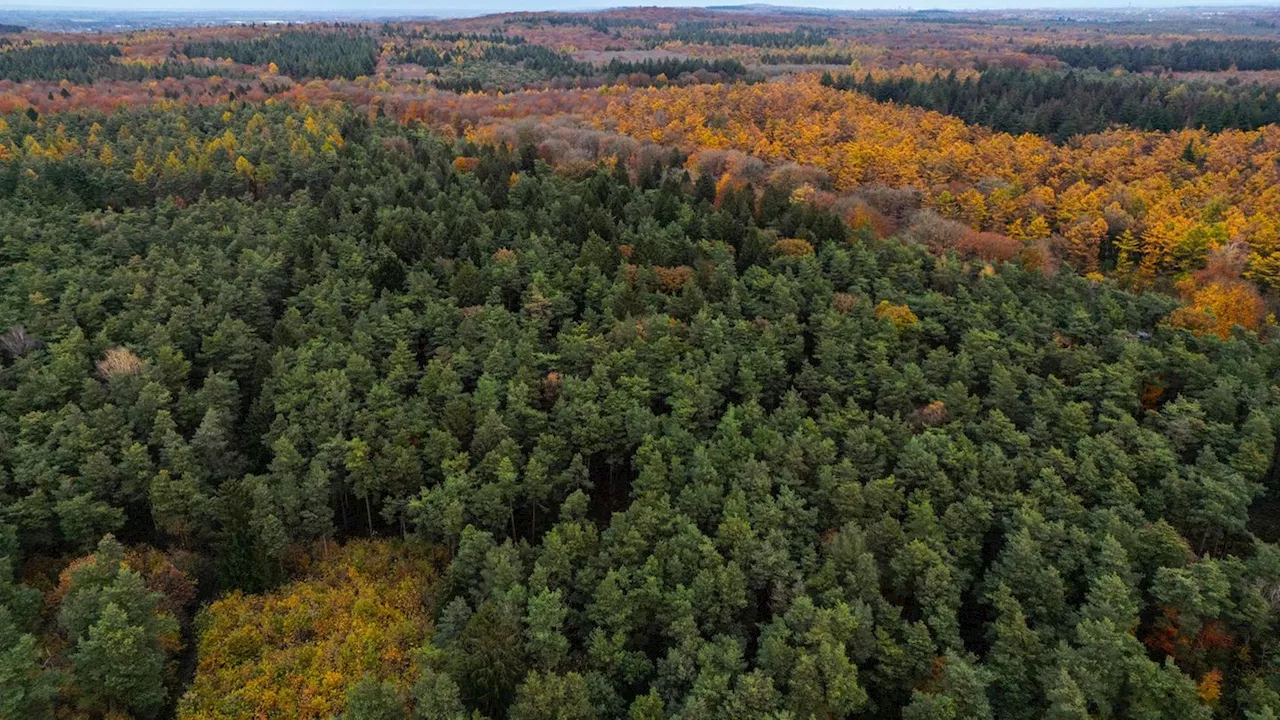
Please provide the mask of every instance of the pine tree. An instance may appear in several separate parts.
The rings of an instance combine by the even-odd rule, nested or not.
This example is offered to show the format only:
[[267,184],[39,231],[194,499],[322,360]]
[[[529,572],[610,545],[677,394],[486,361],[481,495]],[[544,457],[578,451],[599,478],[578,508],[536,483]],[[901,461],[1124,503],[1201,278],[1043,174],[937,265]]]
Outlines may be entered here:
[[348,690],[346,708],[338,720],[405,720],[406,716],[403,700],[394,684],[386,681],[379,681],[371,676],[365,676]]
[[14,621],[8,608],[0,603],[0,718],[43,720],[52,717],[52,702],[57,693],[56,676],[44,668],[34,636],[22,633]]
[[113,602],[109,602],[97,620],[88,630],[86,637],[79,641],[71,657],[76,685],[84,695],[84,703],[87,707],[107,711],[127,710],[143,717],[152,717],[164,706],[167,695],[163,680],[164,658],[155,638],[146,628],[132,623],[127,613]]
[[1086,699],[1071,674],[1064,668],[1060,668],[1057,672],[1051,675],[1047,682],[1045,690],[1045,695],[1049,705],[1044,716],[1045,720],[1091,720],[1091,716],[1088,710]]
[[573,672],[562,675],[532,671],[518,689],[515,701],[511,708],[510,715],[511,720],[593,720],[598,716],[589,696],[587,685],[582,676]]

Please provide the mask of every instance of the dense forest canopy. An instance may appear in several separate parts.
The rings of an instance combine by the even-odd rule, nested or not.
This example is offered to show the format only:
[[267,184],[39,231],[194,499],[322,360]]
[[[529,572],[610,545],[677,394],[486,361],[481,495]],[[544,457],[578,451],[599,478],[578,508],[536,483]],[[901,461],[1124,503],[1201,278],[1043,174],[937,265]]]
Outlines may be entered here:
[[354,78],[374,73],[377,46],[375,38],[361,32],[342,33],[290,30],[277,35],[245,40],[220,41],[216,40],[184,43],[181,50],[189,57],[228,58],[236,62],[259,65],[275,64],[281,73],[299,79],[316,78]]
[[[806,716],[906,707],[913,717],[940,705],[972,709],[963,716],[1035,717],[1068,704],[1185,717],[1267,708],[1275,549],[1250,535],[1249,506],[1272,483],[1278,356],[1250,337],[1202,338],[1162,327],[1169,301],[1006,264],[996,275],[905,243],[852,236],[836,218],[780,199],[756,205],[746,189],[712,203],[679,170],[650,173],[646,189],[604,172],[571,182],[522,152],[477,151],[345,111],[241,106],[60,117],[65,134],[115,139],[116,153],[129,158],[184,125],[202,143],[234,136],[238,154],[215,153],[198,173],[144,178],[88,158],[26,165],[4,187],[4,324],[11,325],[3,376],[4,520],[16,558],[93,549],[105,532],[125,542],[180,546],[210,557],[222,587],[269,587],[290,544],[372,533],[410,536],[448,549],[454,558],[431,600],[438,622],[412,681],[433,688],[429,698],[389,693],[398,705],[449,701],[494,716],[525,716],[560,700],[605,716],[661,711],[693,717],[723,707]],[[82,704],[148,713],[177,695],[162,671],[173,620],[142,587],[122,620],[93,608],[68,640],[69,674]],[[124,690],[80,657],[102,652],[95,634],[130,631],[147,640],[157,674]],[[36,614],[9,609],[16,636],[35,631]],[[1211,704],[1202,686],[1213,672],[1233,680]],[[183,709],[218,705],[196,685]],[[23,115],[6,119],[12,133],[39,132]],[[37,664],[21,676],[43,684],[51,670]],[[327,133],[326,148],[298,152]]]
[[[438,76],[433,81],[434,87],[455,92],[479,92],[486,89],[514,89],[544,80],[587,82],[599,85],[623,82],[632,85],[643,85],[669,81],[716,82],[743,79],[748,70],[738,59],[667,58],[630,61],[613,58],[603,65],[575,60],[570,53],[554,51],[542,46],[510,42],[510,36],[465,36],[456,40],[449,36],[431,38],[431,44],[407,48],[398,56],[405,62],[415,64]],[[467,41],[459,48],[459,40]]]
[[1099,73],[1029,71],[1014,69],[989,69],[974,78],[959,79],[954,72],[921,81],[910,77],[874,79],[869,73],[860,78],[852,74],[826,75],[823,83],[844,90],[858,91],[879,100],[905,103],[952,115],[999,131],[1018,134],[1033,133],[1061,142],[1077,135],[1095,133],[1121,125],[1146,130],[1167,131],[1185,128],[1204,128],[1213,133],[1228,129],[1252,130],[1280,121],[1280,97],[1273,88],[1258,84],[1223,86],[1200,82],[1168,81],[1144,76],[1114,77]]
[[1241,70],[1265,70],[1280,69],[1280,43],[1274,40],[1214,39],[1198,39],[1185,42],[1177,42],[1167,46],[1133,45],[1106,45],[1102,44],[1033,46],[1028,48],[1029,53],[1052,55],[1072,67],[1104,69],[1120,67],[1132,72],[1140,72],[1151,69],[1164,69],[1174,71],[1219,71],[1234,68]]
[[63,43],[54,45],[14,46],[0,52],[0,79],[21,82],[32,80],[50,80],[86,83],[104,79],[137,81],[149,78],[182,78],[190,76],[202,77],[214,74],[215,69],[179,61],[166,61],[156,64],[134,64],[119,62],[121,51],[116,45],[93,43]]
[[46,79],[74,78],[78,74],[87,75],[110,62],[111,58],[121,56],[119,48],[114,45],[91,43],[68,43],[66,44],[12,48],[0,55],[0,73],[7,79],[19,81],[31,77]]
[[[953,13],[857,18],[627,9],[600,14],[528,14],[428,23],[146,30],[69,39],[42,31],[0,53],[23,77],[0,80],[0,720],[311,718],[319,720],[877,718],[912,720],[1263,720],[1280,716],[1280,354],[1274,349],[1280,270],[1280,133],[1239,109],[1271,86],[1061,71],[1016,48],[1096,38],[1100,30]],[[1108,28],[1109,48],[1135,46],[1136,29]],[[1245,13],[1217,21],[1236,31],[1271,17]],[[868,63],[822,79],[824,63]],[[1260,46],[1222,42],[1215,51],[1249,54]]]
[[668,32],[650,41],[654,46],[663,42],[674,42],[715,46],[742,45],[767,48],[787,48],[822,45],[832,33],[820,27],[801,27],[789,32],[781,32],[713,27],[713,23],[690,22],[678,25]]

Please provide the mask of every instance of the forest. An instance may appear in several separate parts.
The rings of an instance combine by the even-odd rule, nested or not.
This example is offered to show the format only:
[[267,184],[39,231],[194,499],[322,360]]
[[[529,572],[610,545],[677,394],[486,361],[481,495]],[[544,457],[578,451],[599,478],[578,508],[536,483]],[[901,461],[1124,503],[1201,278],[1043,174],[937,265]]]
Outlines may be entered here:
[[214,70],[191,62],[167,61],[156,64],[130,64],[115,62],[122,54],[118,47],[110,44],[80,43],[62,43],[64,44],[10,47],[0,53],[0,78],[16,82],[35,80],[67,81],[71,83],[88,83],[104,79],[137,81],[154,78],[179,78],[208,76],[214,74]]
[[860,92],[882,102],[904,103],[959,117],[968,123],[984,125],[998,131],[1016,134],[1032,133],[1062,142],[1078,135],[1096,133],[1121,125],[1143,130],[1169,131],[1184,128],[1203,128],[1213,133],[1229,129],[1253,130],[1280,121],[1280,99],[1273,88],[1257,84],[1224,86],[1201,82],[1168,81],[1142,76],[1118,77],[1072,71],[1061,73],[1012,69],[992,69],[962,80],[953,72],[923,80],[907,77],[877,79],[868,74],[860,79],[851,74],[823,75],[822,84],[843,90]]
[[183,44],[182,52],[189,57],[228,58],[237,62],[254,65],[274,64],[282,74],[298,79],[339,77],[350,79],[374,73],[377,44],[373,37],[362,32],[320,32],[302,30],[286,32],[273,36],[244,40],[209,40]]
[[660,43],[673,41],[688,44],[700,44],[712,46],[723,46],[742,45],[767,48],[786,48],[823,45],[829,34],[820,27],[801,27],[789,32],[771,31],[754,31],[736,32],[734,28],[726,29],[709,23],[691,22],[676,25],[671,31],[650,41],[651,45],[655,46]]
[[575,85],[598,86],[622,83],[635,86],[671,82],[719,82],[745,79],[747,68],[736,58],[649,58],[633,61],[621,60],[616,57],[601,65],[575,60],[571,54],[551,50],[543,46],[524,43],[520,36],[491,35],[487,36],[433,35],[430,43],[404,50],[399,59],[405,63],[411,63],[438,75],[431,83],[437,88],[454,92],[481,92],[487,89],[511,91],[531,86],[539,81],[568,81]]
[[[1280,129],[1269,122],[1218,128],[1181,119],[1189,107],[1225,114],[1244,86],[1222,80],[1100,75],[1043,64],[1048,40],[1098,44],[1099,26],[995,23],[993,15],[832,17],[820,32],[813,15],[643,8],[592,14],[522,14],[443,21],[132,30],[96,37],[27,30],[6,54],[28,75],[0,81],[0,720],[309,718],[315,720],[877,718],[912,720],[1263,720],[1280,717],[1280,397]],[[1178,121],[1164,128],[1125,114],[1064,131],[1042,107],[1056,97],[1093,118],[1115,110],[1103,87],[1181,87],[1142,94]],[[1110,32],[1109,48],[1193,41],[1198,14],[1178,25]],[[1213,43],[1274,17],[1241,11],[1219,20]],[[94,75],[97,64],[144,69],[197,66],[202,74]],[[993,121],[984,97],[1010,110]]]
[[1222,71],[1233,67],[1242,70],[1267,70],[1280,69],[1280,42],[1272,40],[1219,39],[1197,39],[1184,42],[1175,42],[1167,46],[1137,45],[1088,45],[1031,46],[1028,53],[1051,55],[1071,66],[1104,70],[1118,66],[1134,73],[1154,68],[1160,68],[1173,71]]

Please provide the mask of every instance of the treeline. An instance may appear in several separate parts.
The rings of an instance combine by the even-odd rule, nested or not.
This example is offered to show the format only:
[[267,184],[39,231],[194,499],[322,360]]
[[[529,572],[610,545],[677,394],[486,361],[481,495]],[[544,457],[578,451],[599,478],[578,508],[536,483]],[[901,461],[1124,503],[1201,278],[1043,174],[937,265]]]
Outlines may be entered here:
[[450,33],[423,33],[425,39],[432,41],[454,43],[462,41],[473,42],[485,42],[497,44],[518,45],[526,44],[525,38],[518,35],[506,35],[500,29],[496,29],[486,34],[456,32]]
[[[301,693],[264,687],[270,643],[351,637],[349,652],[313,655],[306,682],[353,688],[344,717],[846,717],[854,714],[967,719],[1275,717],[1280,705],[1275,669],[1280,549],[1254,534],[1280,486],[1274,466],[1280,355],[1253,333],[1198,336],[1165,326],[1172,299],[1013,263],[984,268],[898,240],[877,241],[781,189],[688,178],[679,152],[568,179],[539,162],[536,147],[476,148],[333,104],[316,109],[280,103],[61,115],[56,125],[9,114],[0,141],[31,149],[0,160],[0,446],[0,638],[6,646],[0,708],[37,720],[70,711],[157,716],[182,692],[171,662],[191,594],[183,567],[212,566],[199,588],[258,590],[279,583],[289,548],[364,535],[404,536],[442,548],[450,563],[431,599],[433,636],[412,656],[399,646],[424,626],[384,607],[422,599],[422,583],[399,583],[374,560],[332,578],[371,576],[367,589],[336,582],[276,604],[233,598],[219,618],[242,618],[244,629],[195,623],[212,634],[182,713],[241,718],[300,711],[261,705]],[[342,675],[358,661],[394,667],[400,675]],[[328,598],[354,606],[351,631],[336,618]],[[60,158],[35,148],[83,147]]]
[[122,55],[119,46],[107,43],[59,43],[46,45],[17,46],[0,54],[0,78],[21,82],[29,80],[61,80],[65,78],[70,82],[79,83],[97,77],[112,63],[112,59]]
[[974,25],[978,26],[992,24],[991,21],[977,14],[969,14],[940,9],[938,10],[918,10],[906,14],[901,18],[908,22],[935,24],[955,24]]
[[429,46],[423,46],[407,50],[402,57],[407,61],[421,65],[429,71],[436,72],[453,65],[484,62],[515,66],[537,73],[545,77],[576,76],[588,73],[591,68],[590,64],[576,61],[570,54],[539,45],[529,44],[508,45],[504,44],[489,44],[477,53],[468,50],[440,49]]
[[59,43],[47,45],[20,45],[0,53],[0,79],[22,82],[37,80],[58,81],[65,80],[70,83],[88,85],[97,80],[120,80],[135,81],[157,78],[207,77],[218,72],[215,68],[203,67],[190,62],[168,61],[152,64],[115,62],[123,54],[117,45],[109,43]]
[[246,40],[211,40],[184,43],[182,52],[189,57],[228,58],[239,63],[264,66],[274,62],[282,74],[298,79],[315,78],[352,78],[371,75],[375,70],[378,45],[374,38],[366,34],[345,31],[329,32],[306,30],[297,30]]
[[647,47],[652,49],[669,42],[679,42],[687,44],[719,46],[740,45],[770,48],[785,48],[823,45],[833,33],[829,30],[818,28],[800,28],[790,31],[741,31],[737,30],[725,31],[722,26],[705,23],[681,23],[669,32],[646,38]]
[[416,28],[402,23],[383,22],[377,34],[387,37],[414,38],[432,41],[455,43],[461,41],[519,45],[526,42],[524,37],[517,35],[509,35],[501,28],[494,28],[485,33],[464,32],[460,31],[450,32],[439,32],[433,31],[428,28]]
[[1061,142],[1077,134],[1094,133],[1120,124],[1143,130],[1169,131],[1184,128],[1203,128],[1215,132],[1227,129],[1254,129],[1280,121],[1280,100],[1271,88],[1257,84],[1228,86],[1196,82],[1178,82],[1143,76],[1116,77],[1081,71],[1054,72],[999,68],[985,71],[977,78],[957,79],[954,72],[924,80],[906,77],[874,79],[869,73],[860,79],[855,74],[823,75],[822,82],[827,86],[864,93],[880,101],[903,103],[941,112],[1003,132],[1035,133]]
[[548,77],[581,75],[589,70],[589,65],[575,60],[570,54],[544,46],[530,44],[515,46],[497,44],[486,47],[481,56],[481,60],[506,65],[516,65]]
[[717,76],[717,81],[731,80],[741,77],[747,73],[746,67],[737,59],[679,58],[646,59],[641,61],[621,61],[615,58],[603,67],[604,74],[611,79],[634,74],[643,74],[655,78],[659,75],[663,75],[672,80],[687,73],[710,73]]
[[1280,42],[1271,40],[1229,39],[1223,40],[1197,39],[1165,46],[1084,44],[1080,45],[1034,45],[1025,50],[1030,54],[1050,55],[1073,67],[1104,70],[1119,66],[1133,73],[1156,68],[1179,72],[1188,71],[1220,71],[1235,68],[1239,70],[1265,70],[1280,69]]
[[[406,50],[402,56],[405,61],[421,65],[428,70],[443,75],[434,81],[436,87],[455,92],[478,92],[495,86],[504,89],[517,87],[528,81],[562,79],[591,79],[606,83],[635,80],[638,75],[647,76],[646,83],[653,82],[661,75],[673,81],[683,75],[694,74],[703,81],[720,82],[741,78],[747,74],[747,68],[737,59],[685,58],[646,59],[639,61],[623,61],[616,58],[602,66],[576,60],[570,54],[533,44],[510,45],[492,44],[484,47],[479,53],[423,46]],[[502,72],[506,67],[524,72],[523,77],[512,78]]]
[[848,53],[811,51],[795,51],[780,53],[765,53],[760,56],[760,63],[768,65],[805,64],[817,64],[850,65],[854,60],[853,55]]
[[517,15],[503,19],[505,24],[526,24],[534,26],[542,25],[557,26],[580,26],[589,27],[603,34],[610,34],[621,28],[657,29],[659,25],[655,22],[629,18],[607,17],[595,15],[581,15],[554,13],[530,14]]

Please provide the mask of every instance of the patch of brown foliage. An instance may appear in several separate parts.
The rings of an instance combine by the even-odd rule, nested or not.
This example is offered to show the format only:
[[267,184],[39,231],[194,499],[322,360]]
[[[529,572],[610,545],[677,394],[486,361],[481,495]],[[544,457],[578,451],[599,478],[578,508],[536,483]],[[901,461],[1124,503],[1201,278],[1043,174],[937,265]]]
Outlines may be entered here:
[[657,276],[659,285],[664,292],[673,293],[679,292],[686,282],[693,276],[693,269],[686,266],[664,267],[655,265],[653,269]]
[[814,255],[815,250],[812,244],[805,240],[798,238],[783,238],[774,243],[771,249],[775,255],[791,257],[801,257]]
[[130,350],[120,347],[107,349],[102,360],[97,361],[96,366],[98,373],[103,379],[110,380],[117,377],[130,376],[136,376],[142,372],[144,365],[141,359]]
[[1022,242],[1003,234],[992,232],[974,232],[970,231],[960,238],[955,246],[957,251],[963,255],[970,255],[975,256],[987,262],[1007,262],[1019,256],[1025,246]]

